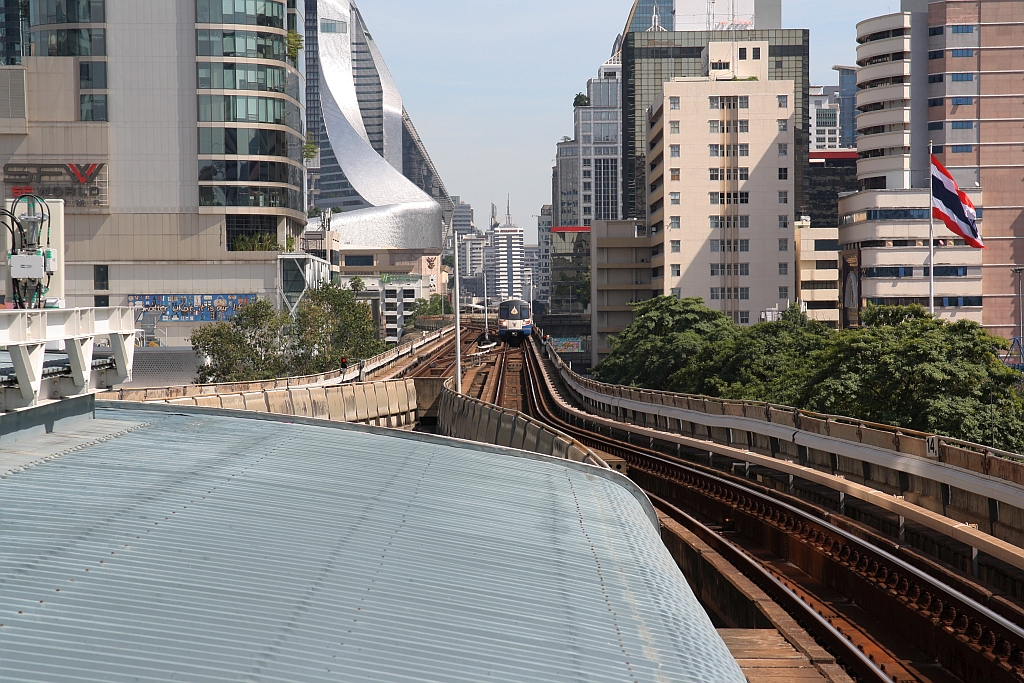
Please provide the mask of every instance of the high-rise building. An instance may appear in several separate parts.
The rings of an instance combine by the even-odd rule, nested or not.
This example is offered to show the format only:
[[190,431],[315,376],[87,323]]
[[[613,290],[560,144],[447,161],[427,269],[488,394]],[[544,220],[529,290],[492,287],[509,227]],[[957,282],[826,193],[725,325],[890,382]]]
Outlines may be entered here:
[[[297,243],[306,223],[305,180],[302,152],[305,129],[304,61],[289,49],[288,31],[303,24],[303,8],[274,0],[243,5],[225,14],[222,2],[143,0],[125,3],[29,1],[20,25],[28,27],[29,48],[18,64],[11,34],[4,37],[9,57],[0,72],[0,155],[7,197],[30,193],[66,200],[66,305],[71,306],[138,306],[159,329],[159,341],[182,346],[196,325],[226,317],[236,303],[258,296],[282,302],[279,254]],[[7,31],[15,18],[7,12]]]
[[856,141],[856,121],[857,71],[856,67],[834,65],[832,69],[838,72],[839,80],[837,97],[840,113],[840,148],[854,148]]
[[0,31],[2,31],[2,44],[0,44],[0,64],[7,65],[20,65],[25,52],[25,38],[28,27],[28,4],[23,0],[0,0]]
[[769,80],[769,46],[767,41],[710,42],[702,59],[709,69],[703,77],[676,78],[663,84],[662,94],[650,108],[648,123],[649,176],[648,219],[652,241],[652,288],[656,294],[703,298],[711,308],[724,312],[740,325],[755,323],[797,301],[793,210],[796,120],[793,81]]
[[485,268],[485,254],[489,241],[487,237],[473,233],[460,237],[458,241],[459,247],[459,273],[464,277],[475,277],[482,274]]
[[781,29],[782,0],[731,0],[716,3],[705,0],[675,0],[674,31]]
[[838,227],[815,227],[809,216],[803,216],[796,222],[795,241],[795,258],[798,298],[801,308],[809,318],[822,322],[834,328],[839,328],[839,296]]
[[[984,58],[979,54],[982,23],[1013,20],[1012,2],[963,3],[904,0],[901,12],[865,20],[857,25],[858,93],[858,180],[861,192],[840,199],[841,296],[843,326],[859,325],[860,311],[869,304],[935,304],[936,312],[944,318],[976,320],[1001,333],[1012,332],[1013,300],[999,286],[1009,284],[1014,242],[1024,237],[1014,235],[1014,221],[1019,222],[1021,209],[1009,193],[1001,194],[1010,178],[1018,185],[1023,161],[1005,155],[1015,134],[995,118],[1013,117],[1013,111],[1001,109],[1017,83],[999,73],[1009,67],[997,46],[1020,40],[1020,33],[993,26]],[[935,152],[978,208],[979,225],[990,250],[973,250],[936,220],[934,265],[929,263],[930,168],[929,139],[936,142]],[[935,267],[935,300],[929,301],[929,272]],[[979,71],[991,72],[979,86]],[[984,181],[991,182],[991,191],[982,186]],[[1017,112],[1019,129],[1024,113]]]
[[674,20],[676,0],[636,0],[631,10],[626,24],[625,33],[636,31],[646,31],[656,25],[668,31],[674,30]]
[[589,226],[593,220],[614,220],[619,217],[622,197],[621,94],[621,65],[615,56],[601,66],[597,77],[588,81],[585,100],[577,100],[574,109],[574,138],[565,138],[557,146],[557,163],[553,176],[553,206],[557,207],[554,217],[554,226]]
[[591,363],[596,366],[611,353],[611,338],[625,330],[634,321],[633,304],[661,295],[662,290],[656,290],[652,283],[652,246],[656,241],[661,249],[661,235],[652,237],[644,220],[622,220],[618,221],[595,221],[590,233],[592,282],[591,287],[592,306],[591,323]]
[[459,196],[451,196],[454,208],[453,211],[452,226],[455,234],[461,236],[476,234],[476,228],[474,220],[474,211],[472,205],[463,202]]
[[854,150],[831,150],[811,151],[803,179],[805,203],[809,210],[805,212],[814,228],[837,228],[839,224],[839,197],[858,191],[857,172],[858,153]]
[[523,264],[524,278],[524,300],[533,302],[536,298],[536,285],[539,275],[540,253],[541,249],[539,245],[524,245],[524,260]]
[[511,299],[519,299],[523,298],[524,270],[524,229],[512,224],[510,217],[506,223],[494,229],[489,236],[493,252],[493,264],[488,270],[488,295],[502,300]]
[[796,185],[792,206],[800,211],[803,206],[802,175],[807,160],[809,31],[800,29],[752,31],[714,31],[630,32],[623,37],[621,49],[623,92],[623,163],[624,179],[622,217],[644,219],[647,214],[646,199],[647,193],[648,153],[646,148],[647,130],[647,111],[661,91],[664,83],[678,77],[700,77],[704,73],[703,52],[711,41],[767,42],[768,79],[794,81],[795,87],[792,109],[795,114],[791,171]]
[[809,150],[815,150],[838,149],[840,145],[840,131],[839,127],[841,116],[838,95],[838,88],[833,86],[810,86],[809,91],[809,119],[808,128]]
[[319,152],[315,206],[321,209],[340,208],[342,214],[334,216],[332,227],[342,235],[342,243],[356,249],[382,248],[440,254],[443,222],[454,208],[404,107],[400,93],[356,4],[351,0],[306,0],[306,31],[308,86],[310,102],[309,133]]
[[535,288],[534,301],[539,303],[546,309],[550,308],[551,288],[551,251],[552,243],[553,211],[552,205],[543,205],[538,218],[538,263],[534,283]]

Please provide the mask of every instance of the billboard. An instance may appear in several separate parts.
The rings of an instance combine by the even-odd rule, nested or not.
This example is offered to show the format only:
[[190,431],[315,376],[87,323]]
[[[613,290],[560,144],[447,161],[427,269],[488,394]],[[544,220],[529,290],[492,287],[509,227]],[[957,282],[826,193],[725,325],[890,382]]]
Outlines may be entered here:
[[237,307],[258,299],[257,294],[224,294],[210,295],[184,294],[180,295],[128,295],[128,303],[131,308],[139,309],[144,313],[159,313],[158,323],[174,322],[208,322],[225,321],[234,316]]
[[550,342],[554,350],[558,353],[583,353],[582,338],[551,338]]

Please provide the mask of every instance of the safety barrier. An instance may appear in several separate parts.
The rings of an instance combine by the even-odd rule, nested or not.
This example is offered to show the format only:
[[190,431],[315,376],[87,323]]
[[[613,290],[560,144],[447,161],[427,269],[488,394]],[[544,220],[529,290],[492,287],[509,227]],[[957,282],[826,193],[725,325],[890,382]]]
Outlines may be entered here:
[[391,368],[405,357],[412,355],[424,347],[439,341],[454,333],[454,325],[428,334],[416,340],[396,347],[347,369],[313,375],[288,377],[262,381],[188,385],[168,387],[133,389],[129,388],[103,393],[97,397],[101,400],[123,400],[139,402],[157,401],[210,395],[243,393],[288,388],[343,384],[363,380],[370,374]]
[[454,377],[445,382],[440,399],[438,423],[438,433],[449,437],[524,450],[608,468],[608,464],[591,449],[567,435],[516,411],[504,409],[489,403],[459,394],[453,390]]
[[416,424],[419,407],[416,379],[315,387],[294,387],[225,394],[210,394],[140,402],[217,408],[325,419],[341,422],[361,423],[379,427],[410,428]]
[[575,374],[548,343],[544,345],[548,358],[555,366],[566,389],[592,413],[620,423],[685,436],[751,453],[746,462],[763,464],[755,454],[820,471],[903,499],[925,509],[976,527],[1012,544],[1024,547],[1024,459],[1020,455],[955,439],[847,418],[752,401],[741,401],[641,389],[602,383]]

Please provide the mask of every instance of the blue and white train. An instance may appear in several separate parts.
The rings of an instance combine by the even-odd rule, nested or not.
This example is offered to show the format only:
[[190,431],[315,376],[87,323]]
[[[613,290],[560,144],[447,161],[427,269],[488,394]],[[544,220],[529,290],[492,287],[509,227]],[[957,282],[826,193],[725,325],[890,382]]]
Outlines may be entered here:
[[524,300],[512,299],[501,302],[499,306],[498,324],[500,340],[505,343],[518,346],[524,339],[532,334],[532,315],[530,303]]

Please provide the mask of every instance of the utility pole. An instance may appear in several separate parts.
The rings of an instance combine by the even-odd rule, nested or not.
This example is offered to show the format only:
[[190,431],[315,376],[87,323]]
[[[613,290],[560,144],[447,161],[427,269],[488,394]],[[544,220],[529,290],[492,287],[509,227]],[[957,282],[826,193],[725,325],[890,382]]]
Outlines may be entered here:
[[[931,314],[935,315],[935,261],[934,238],[934,214],[933,210],[934,192],[933,182],[930,172],[929,179],[929,206],[928,208],[929,216],[929,309]],[[932,164],[933,152],[933,141],[929,140],[929,163]]]
[[461,277],[459,269],[459,254],[458,235],[456,232],[453,238],[455,257],[455,327],[456,379],[455,386],[457,394],[462,395],[462,368],[461,345],[461,316],[460,283]]
[[1024,290],[1022,290],[1022,276],[1024,276],[1024,267],[1016,267],[1011,270],[1017,275],[1018,283],[1018,299],[1019,333],[1017,347],[1021,357],[1021,364],[1024,364]]
[[486,269],[483,270],[484,290],[484,301],[485,323],[485,342],[490,342],[489,333],[489,307],[488,286]]

